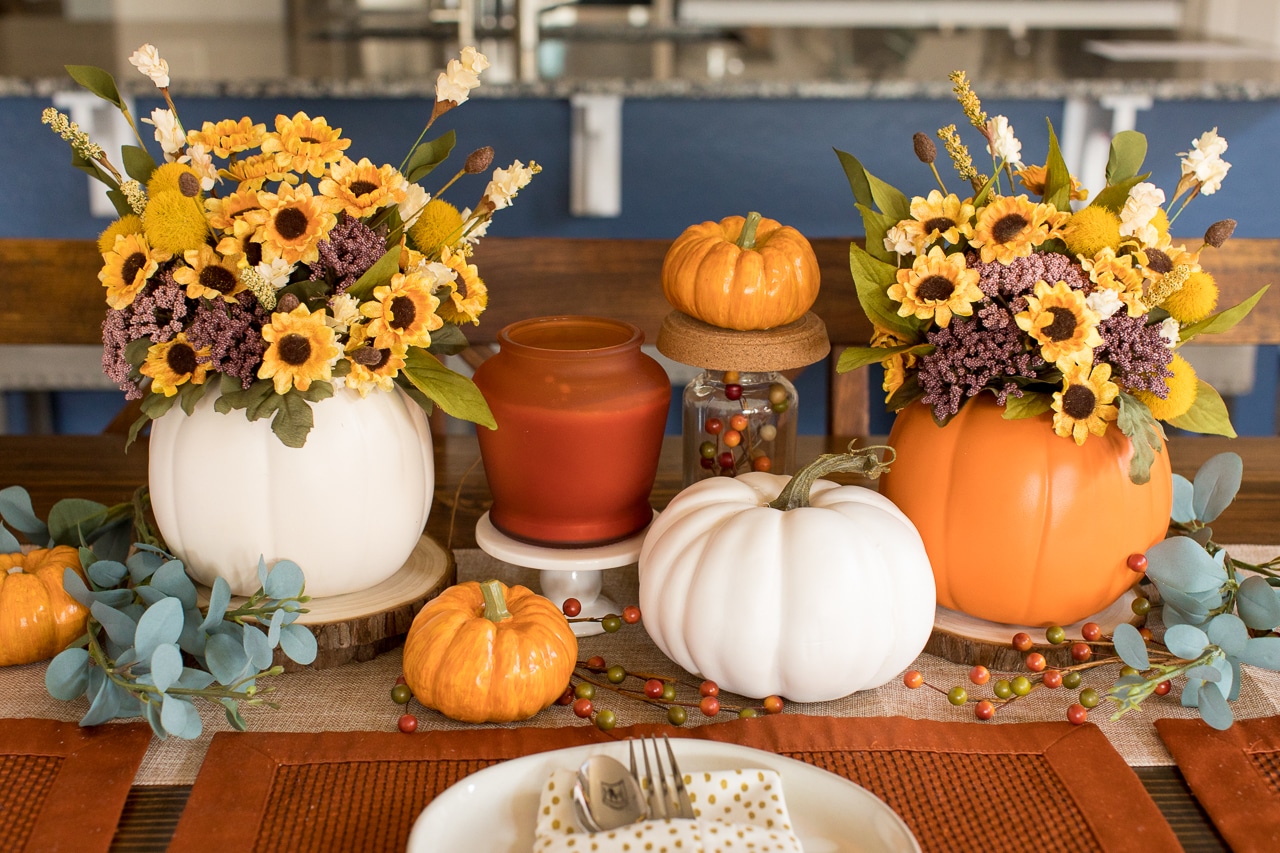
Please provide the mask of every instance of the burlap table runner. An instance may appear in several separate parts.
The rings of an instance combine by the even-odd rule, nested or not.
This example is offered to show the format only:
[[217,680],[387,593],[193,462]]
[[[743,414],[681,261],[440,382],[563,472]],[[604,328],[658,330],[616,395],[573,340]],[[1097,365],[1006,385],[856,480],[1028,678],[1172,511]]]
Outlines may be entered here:
[[[1040,849],[1067,851],[1165,851],[1178,849],[1176,838],[1137,778],[1095,726],[1076,727],[1066,722],[996,726],[885,718],[869,720],[784,716],[753,720],[737,720],[683,730],[645,724],[604,734],[591,727],[429,733],[409,736],[396,733],[216,735],[170,847],[187,853],[233,849],[308,851],[347,849],[367,851],[403,851],[416,816],[435,796],[465,776],[504,759],[565,747],[649,733],[727,741],[803,760],[854,781],[876,794],[905,819],[926,851]],[[511,816],[532,826],[535,814]]]
[[[329,670],[289,674],[262,682],[276,687],[272,699],[282,704],[280,710],[246,709],[245,716],[252,731],[394,731],[402,707],[391,702],[389,693],[401,671],[401,656],[397,649],[366,663],[348,665]],[[786,713],[841,717],[903,717],[947,721],[972,721],[972,707],[956,708],[930,689],[908,690],[896,679],[882,687],[829,702],[787,706]],[[1103,705],[1090,717],[1130,766],[1172,765],[1173,761],[1151,724],[1158,717],[1195,718],[1197,713],[1178,704],[1175,690],[1170,696],[1153,699],[1116,722],[1108,721]],[[206,704],[202,709],[205,733],[196,741],[154,741],[134,782],[143,785],[192,784],[214,732],[230,730],[220,709]],[[83,701],[64,703],[49,697],[43,683],[45,664],[0,668],[0,717],[37,717],[77,721],[88,708]],[[635,670],[679,675],[680,669],[657,649],[640,626],[625,626],[620,632],[583,639],[579,656],[601,655]],[[1246,667],[1240,699],[1232,705],[1237,720],[1280,714],[1280,674]],[[1064,690],[1038,690],[996,713],[998,723],[1063,720],[1069,700]],[[493,577],[538,588],[537,572],[510,567],[475,549],[457,551],[459,580],[477,580]],[[967,667],[924,654],[912,665],[938,686],[965,685],[973,693],[990,688],[974,688],[967,680]],[[664,721],[664,711],[644,703],[610,695],[597,702],[616,711],[619,726]],[[621,604],[637,602],[637,570],[632,566],[605,572],[605,592]],[[566,707],[551,707],[518,726],[550,727],[582,724]],[[422,730],[461,730],[473,727],[446,719],[413,703],[409,708],[418,716]],[[1250,561],[1274,557],[1280,547],[1234,547],[1231,552]],[[1083,682],[1101,690],[1107,685],[1104,677],[1096,676]],[[726,706],[745,701],[726,694]]]
[[134,775],[151,740],[151,731],[145,724],[133,723],[106,725],[84,730],[72,723],[41,719],[4,719],[0,721],[0,850],[15,853],[22,851],[68,851],[72,853],[95,853],[109,848]]

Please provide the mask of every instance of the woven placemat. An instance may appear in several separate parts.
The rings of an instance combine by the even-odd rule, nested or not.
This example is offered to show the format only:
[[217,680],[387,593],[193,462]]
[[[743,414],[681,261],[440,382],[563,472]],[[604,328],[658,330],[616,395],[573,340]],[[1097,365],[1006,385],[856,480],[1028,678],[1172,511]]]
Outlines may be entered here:
[[501,729],[419,733],[217,734],[212,742],[170,848],[188,853],[234,849],[403,851],[416,816],[439,793],[466,776],[506,758],[652,732],[736,743],[796,758],[834,772],[871,790],[904,817],[926,851],[1040,849],[1065,851],[1178,850],[1177,840],[1139,781],[1095,726],[1063,723],[1015,724],[997,727],[893,718],[865,720],[786,716],[735,721],[689,729],[643,724],[605,734],[592,727]]
[[1216,731],[1200,720],[1162,719],[1154,722],[1157,729],[1196,798],[1234,851],[1280,851],[1280,716],[1237,721],[1227,731]]
[[74,723],[22,718],[0,720],[0,851],[74,851],[84,853],[108,850],[136,771],[151,739],[151,730],[144,724],[106,725],[84,730]]

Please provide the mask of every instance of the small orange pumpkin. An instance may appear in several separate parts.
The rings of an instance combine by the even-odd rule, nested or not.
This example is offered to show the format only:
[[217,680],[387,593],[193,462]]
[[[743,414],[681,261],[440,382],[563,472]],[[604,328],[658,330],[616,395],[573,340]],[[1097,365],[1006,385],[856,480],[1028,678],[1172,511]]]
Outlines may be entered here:
[[578,641],[561,610],[549,600],[521,586],[507,587],[497,580],[468,582],[451,587],[425,606],[415,618],[405,642],[402,666],[406,682],[421,703],[463,723],[507,722],[525,719],[550,705],[564,693],[577,661]]
[[0,554],[0,666],[31,663],[49,658],[59,653],[84,633],[89,612],[64,591],[63,582],[65,568],[71,568],[84,578],[77,549],[69,546],[57,546],[51,549],[38,549],[28,552]]
[[717,223],[709,221],[690,226],[676,239],[665,256],[662,271],[663,292],[672,307],[713,326],[737,330],[763,330],[785,325],[801,318],[817,299],[820,281],[818,260],[808,240],[796,230],[752,211],[748,217],[730,216]]
[[1130,441],[1113,423],[1102,436],[1089,436],[1082,446],[1054,434],[1049,413],[1022,420],[1005,420],[993,397],[983,394],[967,402],[945,427],[938,428],[927,405],[910,404],[898,414],[888,440],[898,453],[891,470],[882,477],[880,490],[912,520],[921,534],[934,571],[939,605],[986,620],[1020,625],[1067,625],[1102,611],[1140,578],[1126,566],[1126,558],[1164,538],[1173,497],[1167,448],[1156,454],[1148,484],[1136,485],[1129,479]]

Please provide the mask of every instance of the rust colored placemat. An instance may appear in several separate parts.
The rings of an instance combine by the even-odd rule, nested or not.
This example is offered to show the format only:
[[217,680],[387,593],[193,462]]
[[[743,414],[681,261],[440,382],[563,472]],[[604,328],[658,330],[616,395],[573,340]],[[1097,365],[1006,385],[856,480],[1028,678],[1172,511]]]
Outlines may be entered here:
[[108,850],[132,782],[151,738],[151,730],[146,724],[112,724],[83,730],[77,724],[40,719],[0,719],[0,851],[75,851],[79,853]]
[[868,788],[904,817],[926,850],[953,851],[957,849],[1095,851],[1178,850],[1177,840],[1137,778],[1094,725],[1075,727],[1065,722],[990,726],[890,718],[850,719],[786,715],[682,729],[648,724],[602,733],[589,726],[548,729],[488,729],[406,735],[395,733],[219,733],[213,740],[169,849],[186,853],[240,849],[300,851],[349,849],[403,851],[415,818],[434,796],[464,777],[503,759],[649,732],[730,742],[786,755],[823,767]]
[[1280,716],[1236,721],[1227,731],[1216,731],[1200,720],[1166,719],[1154,721],[1157,731],[1177,763],[1193,793],[1221,834],[1235,851],[1280,851]]

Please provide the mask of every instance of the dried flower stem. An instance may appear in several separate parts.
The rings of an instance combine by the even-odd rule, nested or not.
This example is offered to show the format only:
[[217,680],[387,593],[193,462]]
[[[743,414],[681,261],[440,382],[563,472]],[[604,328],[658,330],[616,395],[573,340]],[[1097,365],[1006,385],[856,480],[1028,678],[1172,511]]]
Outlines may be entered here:
[[977,191],[985,184],[986,179],[977,171],[967,148],[961,140],[953,123],[936,131],[938,138],[943,141],[947,152],[959,176],[966,181]]
[[990,139],[987,129],[988,116],[982,109],[979,98],[972,90],[964,70],[955,70],[948,77],[953,83],[953,91],[963,111],[972,125]]

